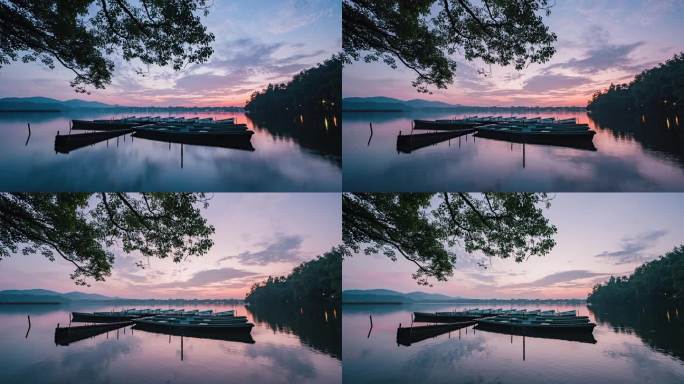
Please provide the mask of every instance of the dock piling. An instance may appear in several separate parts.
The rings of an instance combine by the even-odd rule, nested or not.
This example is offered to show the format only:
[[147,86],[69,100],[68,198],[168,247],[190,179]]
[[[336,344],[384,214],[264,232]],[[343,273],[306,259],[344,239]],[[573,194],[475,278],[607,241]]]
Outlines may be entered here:
[[28,328],[26,333],[25,338],[28,338],[29,333],[31,328],[31,324],[30,315],[27,315],[28,321]]

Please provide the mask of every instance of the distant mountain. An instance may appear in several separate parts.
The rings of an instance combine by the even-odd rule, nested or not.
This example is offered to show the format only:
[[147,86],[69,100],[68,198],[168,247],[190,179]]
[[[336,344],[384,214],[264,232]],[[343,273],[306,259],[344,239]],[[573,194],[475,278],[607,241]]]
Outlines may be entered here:
[[115,300],[119,298],[115,297],[111,297],[97,294],[92,294],[74,291],[62,294],[58,292],[41,289],[31,289],[27,290],[8,290],[0,291],[0,302],[57,302],[64,303],[74,301],[92,301]]
[[428,293],[417,291],[405,293],[384,289],[372,289],[368,290],[346,290],[342,292],[342,299],[343,303],[351,304],[392,303],[398,304],[415,303],[488,303],[492,304],[497,303],[553,303],[574,304],[587,302],[583,299],[495,299],[482,299],[466,298],[441,294]]
[[347,111],[362,110],[368,111],[373,110],[381,110],[404,111],[423,109],[452,109],[462,107],[456,104],[449,104],[444,102],[424,100],[422,99],[403,100],[380,96],[378,97],[352,97],[343,99],[343,110]]
[[75,301],[81,301],[85,300],[89,301],[112,300],[120,299],[117,297],[110,297],[98,294],[82,293],[83,292],[74,291],[70,292],[61,295]]
[[403,293],[391,290],[381,289],[373,289],[369,290],[347,290],[343,291],[342,295],[344,303],[375,303],[379,302],[388,303],[402,303],[425,302],[440,302],[460,300],[461,298],[457,297],[453,297],[441,294],[436,294],[421,292],[417,292]]
[[50,98],[42,97],[34,97],[18,98],[12,97],[10,98],[0,98],[0,111],[6,110],[19,111],[32,111],[39,110],[64,111],[78,109],[101,109],[116,108],[118,106],[92,101],[87,101],[79,99],[74,99],[62,101]]

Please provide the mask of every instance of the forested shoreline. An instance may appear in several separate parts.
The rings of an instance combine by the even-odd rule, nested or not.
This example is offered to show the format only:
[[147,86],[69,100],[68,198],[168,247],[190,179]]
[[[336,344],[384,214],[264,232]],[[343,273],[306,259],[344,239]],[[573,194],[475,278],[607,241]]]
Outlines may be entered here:
[[593,113],[634,111],[651,112],[666,114],[682,112],[684,100],[684,53],[680,53],[656,67],[644,71],[637,75],[630,83],[612,84],[605,90],[596,92],[588,104],[587,109]]
[[287,305],[291,304],[298,305],[308,305],[339,306],[341,295],[342,252],[337,248],[331,250],[311,261],[300,263],[288,276],[269,276],[267,280],[253,285],[244,301],[250,304]]
[[289,83],[269,84],[264,90],[253,92],[245,107],[249,114],[265,116],[292,116],[297,117],[304,115],[339,116],[341,101],[341,85],[342,63],[338,57],[334,56],[315,67],[299,72]]
[[659,303],[672,304],[684,304],[684,244],[655,260],[647,262],[637,268],[631,276],[611,276],[607,282],[595,285],[592,292],[588,297],[587,301],[592,304],[629,304],[644,303],[655,304]]

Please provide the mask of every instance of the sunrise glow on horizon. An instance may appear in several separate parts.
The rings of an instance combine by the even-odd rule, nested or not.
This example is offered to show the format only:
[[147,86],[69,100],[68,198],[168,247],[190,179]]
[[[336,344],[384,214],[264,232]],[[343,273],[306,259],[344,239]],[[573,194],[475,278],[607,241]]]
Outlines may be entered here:
[[[421,291],[470,298],[585,299],[595,284],[606,281],[610,276],[622,276],[631,274],[635,268],[670,251],[681,244],[681,229],[684,225],[684,196],[676,194],[556,194],[551,207],[545,214],[558,229],[556,240],[557,244],[550,254],[543,257],[532,257],[522,263],[494,258],[490,260],[478,255],[467,255],[461,251],[457,251],[458,256],[453,275],[447,282],[437,282],[432,278],[433,287],[420,286],[411,277],[416,265],[400,257],[394,263],[383,255],[359,255],[343,260],[343,289],[389,289],[402,292]],[[476,265],[479,260],[487,265],[486,269]]]
[[[13,62],[0,68],[0,97],[48,97],[61,100],[80,99],[129,106],[244,106],[252,93],[265,87],[270,83],[287,82],[296,74],[326,60],[339,51],[341,36],[341,2],[329,0],[294,0],[280,1],[269,0],[257,2],[213,1],[209,15],[201,18],[203,23],[215,36],[214,53],[207,63],[190,65],[180,71],[132,62],[126,62],[119,56],[113,57],[116,66],[111,84],[104,90],[89,88],[90,94],[77,94],[69,85],[74,73],[58,65],[53,71],[38,63]],[[137,70],[143,71],[143,75],[138,75]]]
[[459,64],[454,77],[455,81],[448,89],[442,90],[431,87],[432,94],[420,94],[410,84],[416,77],[413,71],[401,66],[394,70],[383,63],[365,63],[361,61],[345,66],[343,74],[343,97],[365,97],[384,96],[405,100],[418,98],[474,106],[586,106],[593,93],[606,88],[612,83],[616,84],[629,82],[641,71],[654,67],[684,50],[684,43],[681,39],[681,20],[684,15],[684,3],[679,1],[652,1],[648,0],[607,2],[562,0],[555,2],[551,15],[544,21],[557,36],[556,53],[548,63],[531,65],[518,72],[512,67],[490,66],[478,61],[467,62],[458,53],[453,56]]
[[[264,280],[269,276],[280,276],[289,274],[295,266],[323,254],[341,243],[341,199],[339,194],[312,194],[304,193],[282,194],[229,193],[212,195],[208,209],[202,211],[209,224],[215,225],[214,246],[206,256],[192,257],[181,263],[175,263],[171,260],[145,259],[136,254],[127,254],[114,250],[115,258],[111,276],[104,282],[91,281],[91,287],[78,286],[69,278],[73,265],[58,257],[53,263],[40,255],[24,256],[18,253],[0,262],[0,290],[41,288],[62,292],[77,291],[136,299],[157,298],[210,299],[243,298],[253,284]],[[143,269],[135,265],[139,261],[147,266]]]

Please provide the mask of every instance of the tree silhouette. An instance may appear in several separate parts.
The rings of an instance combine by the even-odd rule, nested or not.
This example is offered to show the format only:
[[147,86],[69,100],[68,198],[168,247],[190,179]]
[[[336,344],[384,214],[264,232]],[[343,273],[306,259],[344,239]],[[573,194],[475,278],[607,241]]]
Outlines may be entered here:
[[333,248],[332,250],[317,258],[299,265],[287,276],[268,277],[265,281],[254,284],[244,300],[249,303],[271,305],[294,304],[304,305],[308,304],[329,305],[336,306],[340,305],[342,279],[341,275],[342,269],[342,254],[340,248]]
[[0,66],[19,60],[26,62],[39,61],[53,70],[56,62],[74,73],[75,77],[71,84],[77,92],[86,92],[86,86],[103,88],[110,83],[115,66],[111,56],[119,52],[127,62],[136,58],[145,65],[171,65],[176,71],[189,63],[200,63],[206,61],[214,51],[210,45],[215,36],[207,32],[196,13],[208,14],[207,0],[143,0],[135,2],[127,0],[0,0]]
[[655,260],[647,262],[637,268],[631,276],[611,276],[607,282],[595,285],[588,297],[588,301],[596,304],[665,303],[684,303],[684,246],[680,246]]
[[481,252],[484,256],[504,258],[513,257],[518,263],[533,255],[547,255],[555,245],[553,237],[557,230],[543,214],[543,208],[551,206],[547,194],[521,193],[487,193],[483,194],[447,193],[344,193],[342,202],[343,214],[343,251],[347,257],[362,251],[366,254],[383,254],[395,262],[398,255],[415,264],[418,270],[412,276],[419,284],[428,285],[430,278],[445,282],[452,274],[457,257],[453,247],[458,245],[467,253]]
[[263,90],[254,92],[251,96],[245,107],[251,114],[260,115],[288,115],[311,114],[339,115],[341,94],[342,68],[341,60],[335,56],[315,67],[305,70],[294,76],[290,83],[270,84]]
[[109,275],[115,258],[110,248],[118,244],[125,253],[137,251],[144,257],[171,258],[175,262],[180,262],[189,256],[206,254],[214,244],[210,237],[215,231],[201,215],[197,205],[207,206],[208,202],[203,194],[179,193],[145,193],[133,195],[124,193],[0,193],[0,260],[20,253],[24,255],[40,254],[52,261],[58,256],[74,265],[75,269],[71,276],[77,285],[87,285],[87,278],[102,282]]
[[634,80],[628,84],[611,84],[605,91],[596,91],[588,104],[588,109],[594,112],[618,112],[644,110],[666,111],[671,110],[681,111],[684,106],[684,53],[680,53],[659,66],[646,70],[635,76]]
[[542,63],[548,61],[555,52],[554,44],[558,37],[543,24],[542,15],[550,15],[550,0],[482,0],[477,2],[470,0],[343,0],[343,45],[345,61],[349,63],[362,59],[367,62],[381,61],[394,68],[401,64],[415,72],[417,76],[412,85],[420,92],[428,92],[428,87],[445,88],[453,82],[457,62],[451,58],[457,52],[462,53],[467,61],[480,59],[487,64],[514,65],[519,71],[529,63]]

